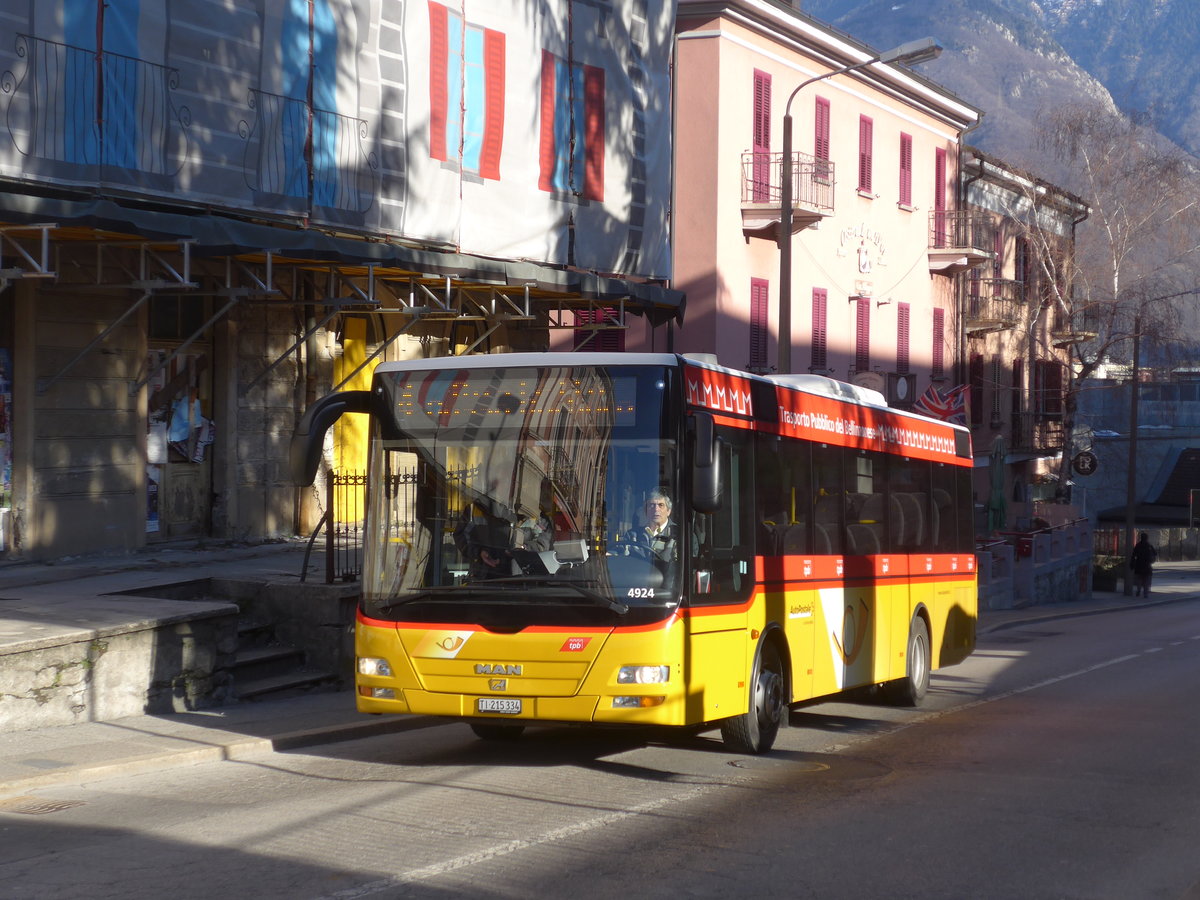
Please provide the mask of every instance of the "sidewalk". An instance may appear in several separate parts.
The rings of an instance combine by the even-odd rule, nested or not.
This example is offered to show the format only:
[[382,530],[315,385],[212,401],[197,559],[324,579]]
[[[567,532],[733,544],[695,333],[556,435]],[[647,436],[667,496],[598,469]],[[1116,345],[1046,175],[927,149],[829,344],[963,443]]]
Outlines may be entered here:
[[[352,693],[343,691],[239,704],[217,709],[156,716],[134,716],[110,722],[96,722],[7,733],[0,731],[0,811],[17,811],[34,800],[21,794],[51,785],[250,756],[432,726],[437,720],[420,717],[376,717],[357,714]],[[50,613],[59,618],[70,614],[72,595],[94,601],[98,588],[113,589],[113,585],[160,584],[200,577],[207,571],[286,572],[297,575],[302,555],[294,545],[274,548],[155,551],[122,558],[0,569],[0,596],[20,595],[24,600],[59,598]],[[1200,598],[1200,562],[1162,563],[1157,567],[1153,594],[1147,601],[1117,592],[1096,592],[1092,600],[1013,610],[980,612],[979,635],[1025,623],[1096,614],[1118,609]],[[5,600],[0,600],[0,640],[17,638],[9,632],[20,627],[4,617]]]

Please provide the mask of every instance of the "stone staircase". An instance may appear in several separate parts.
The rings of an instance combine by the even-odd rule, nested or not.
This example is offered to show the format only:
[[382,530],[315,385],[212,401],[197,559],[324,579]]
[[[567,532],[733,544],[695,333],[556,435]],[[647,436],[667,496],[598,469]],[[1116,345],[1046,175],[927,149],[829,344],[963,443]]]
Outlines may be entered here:
[[238,645],[232,668],[234,694],[241,701],[275,698],[338,688],[338,678],[334,673],[309,663],[303,650],[277,638],[275,624],[243,615],[238,620]]

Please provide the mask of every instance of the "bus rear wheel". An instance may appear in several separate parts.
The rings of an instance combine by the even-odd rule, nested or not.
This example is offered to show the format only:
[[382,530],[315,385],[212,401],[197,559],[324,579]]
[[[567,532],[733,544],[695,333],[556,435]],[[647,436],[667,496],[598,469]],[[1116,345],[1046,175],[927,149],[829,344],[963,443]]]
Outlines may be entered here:
[[526,726],[503,723],[485,722],[470,722],[470,727],[477,737],[484,740],[497,741],[508,741],[515,740],[520,737]]
[[722,741],[732,750],[743,753],[760,754],[769,751],[774,743],[787,708],[784,698],[784,672],[780,656],[773,642],[767,642],[762,645],[752,678],[751,685],[750,707],[746,713],[724,720],[721,724]]
[[930,678],[931,658],[929,631],[924,619],[917,615],[911,623],[906,652],[906,675],[902,678],[885,685],[887,699],[896,705],[911,706],[918,706],[927,693]]

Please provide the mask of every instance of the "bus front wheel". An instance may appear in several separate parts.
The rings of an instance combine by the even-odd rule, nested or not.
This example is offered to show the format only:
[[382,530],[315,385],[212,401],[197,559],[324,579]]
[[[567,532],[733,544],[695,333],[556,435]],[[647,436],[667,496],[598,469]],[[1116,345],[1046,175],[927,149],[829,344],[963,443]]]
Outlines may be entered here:
[[787,708],[784,698],[784,671],[781,659],[774,643],[769,641],[762,645],[752,677],[748,712],[725,720],[721,724],[723,743],[736,752],[759,754],[769,751],[774,743]]
[[930,676],[931,658],[930,641],[928,628],[923,618],[916,616],[911,623],[906,652],[906,673],[904,677],[885,685],[888,699],[897,705],[918,706],[928,691]]

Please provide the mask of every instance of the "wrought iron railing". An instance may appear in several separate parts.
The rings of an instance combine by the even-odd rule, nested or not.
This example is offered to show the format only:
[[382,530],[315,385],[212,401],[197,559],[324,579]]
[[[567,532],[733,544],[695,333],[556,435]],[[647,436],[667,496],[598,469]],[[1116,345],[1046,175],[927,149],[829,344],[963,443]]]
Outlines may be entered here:
[[[801,153],[792,153],[792,205],[831,212],[834,208],[835,165],[831,160],[817,158]],[[742,155],[742,202],[780,205],[782,201],[782,178],[784,166],[782,154],[747,152]]]
[[1026,286],[1022,282],[1005,279],[969,279],[964,313],[968,330],[994,330],[998,328],[1009,328],[1015,326],[1020,320],[1026,297]]
[[99,52],[19,33],[15,51],[25,68],[0,74],[0,92],[9,95],[5,121],[14,146],[23,156],[74,164],[125,169],[155,175],[176,175],[185,157],[190,115],[188,107],[175,104],[172,94],[178,87],[178,69],[111,52]]
[[[252,89],[247,105],[256,113],[252,122],[239,122],[239,134],[246,142],[244,166],[248,187],[262,193],[288,197],[309,198],[311,172],[311,202],[315,206],[361,213],[373,205],[379,164],[375,153],[363,148],[368,136],[368,124],[365,120],[310,106],[305,100]],[[311,163],[308,152],[311,128]]]
[[929,213],[929,246],[933,249],[969,248],[981,251],[992,251],[995,241],[995,225],[991,218],[981,212],[973,210],[935,210]]
[[1011,423],[1011,433],[1010,438],[1013,450],[1031,452],[1056,452],[1062,450],[1065,442],[1062,422],[1030,411],[1013,412]]

